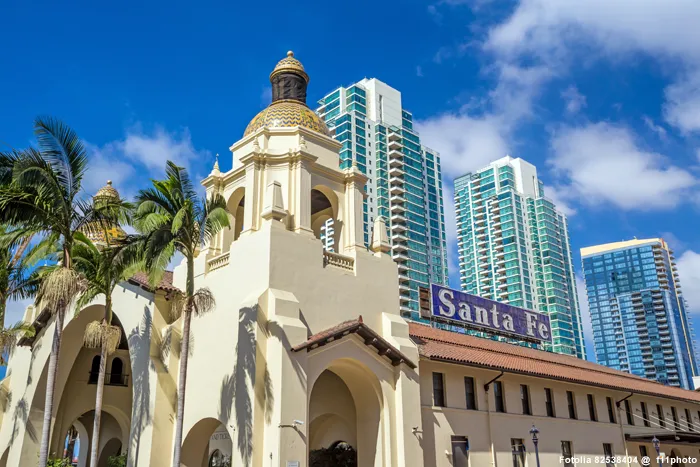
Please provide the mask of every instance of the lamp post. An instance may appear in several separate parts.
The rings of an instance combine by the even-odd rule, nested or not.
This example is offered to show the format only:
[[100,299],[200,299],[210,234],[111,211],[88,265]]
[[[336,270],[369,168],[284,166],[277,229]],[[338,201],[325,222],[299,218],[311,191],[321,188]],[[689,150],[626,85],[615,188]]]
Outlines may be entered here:
[[536,463],[537,467],[540,467],[539,453],[538,448],[538,440],[539,442],[538,435],[539,431],[535,426],[533,423],[532,427],[529,432],[531,434],[533,443],[535,448],[536,459]]
[[657,454],[657,459],[660,455],[660,441],[655,435],[652,440],[652,443]]

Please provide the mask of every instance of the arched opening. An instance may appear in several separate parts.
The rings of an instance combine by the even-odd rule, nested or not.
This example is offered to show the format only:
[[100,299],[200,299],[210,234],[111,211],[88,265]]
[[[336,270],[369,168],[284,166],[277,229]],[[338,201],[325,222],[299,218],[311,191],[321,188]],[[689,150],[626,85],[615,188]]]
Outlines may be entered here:
[[682,467],[685,467],[685,465],[682,461],[682,457],[680,453],[675,449],[672,449],[669,458],[673,459],[674,465]]
[[93,357],[90,369],[88,384],[97,384],[98,380],[100,368],[100,364],[101,358],[99,354]]
[[232,440],[230,435],[226,428],[219,420],[212,418],[205,418],[196,423],[189,431],[186,436],[182,446],[181,457],[181,465],[184,467],[231,467],[232,445]]
[[8,458],[9,454],[9,447],[8,447],[0,458],[0,467],[6,467],[7,465]]
[[[313,458],[318,463],[309,465],[315,467],[324,467],[334,465],[377,465],[382,463],[382,452],[383,440],[381,426],[381,390],[376,376],[367,368],[356,360],[342,359],[336,361],[320,374],[314,383],[311,394],[309,406],[309,448],[310,462]],[[347,464],[336,464],[341,461]]]
[[[57,370],[53,416],[54,420],[49,451],[60,455],[67,448],[65,444],[67,432],[79,421],[83,427],[89,427],[84,436],[79,430],[80,458],[87,460],[88,439],[87,434],[92,432],[95,402],[100,358],[97,349],[83,348],[83,340],[86,327],[90,322],[102,320],[104,313],[104,307],[100,305],[92,305],[80,311],[75,317],[71,311],[66,318],[68,322],[63,331],[61,350]],[[41,366],[41,371],[34,375],[32,385],[35,389],[30,400],[26,411],[24,433],[21,439],[20,465],[36,462],[42,427],[48,368],[48,354],[45,360],[34,363]],[[132,410],[132,386],[112,386],[106,383],[103,394],[103,407],[102,428],[115,434],[101,439],[107,440],[117,435],[122,441],[128,435]],[[124,372],[130,372],[129,349],[123,338],[114,354],[122,359]],[[116,318],[112,323],[121,326]],[[78,467],[87,466],[79,462]],[[81,455],[85,447],[85,456]]]
[[340,233],[342,227],[338,217],[338,199],[334,192],[325,186],[320,185],[315,187],[311,190],[311,227],[316,237],[325,240],[329,226],[327,222],[332,219],[332,241],[323,241],[330,251],[341,252],[339,243],[341,238]]
[[122,455],[122,445],[121,441],[117,438],[110,438],[107,442],[102,449],[99,455],[97,467],[110,467],[110,458],[114,458]]
[[245,187],[238,187],[233,193],[227,201],[227,207],[230,218],[230,228],[223,230],[220,235],[222,244],[218,246],[221,250],[222,254],[230,250],[231,243],[237,240],[244,228],[245,206]]
[[112,359],[110,378],[110,384],[115,385],[123,385],[125,384],[123,372],[123,361],[118,357]]

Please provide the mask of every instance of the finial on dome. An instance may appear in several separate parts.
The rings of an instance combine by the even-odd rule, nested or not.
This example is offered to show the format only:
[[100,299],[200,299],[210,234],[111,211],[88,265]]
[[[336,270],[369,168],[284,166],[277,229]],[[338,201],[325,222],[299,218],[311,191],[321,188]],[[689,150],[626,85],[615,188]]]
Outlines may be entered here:
[[306,102],[306,91],[309,79],[304,67],[299,60],[294,57],[294,52],[290,50],[284,58],[277,63],[270,76],[270,80],[272,87],[272,103],[281,100],[295,100],[305,104]]
[[98,190],[93,199],[98,200],[111,198],[112,199],[119,200],[120,196],[118,192],[112,185],[112,180],[107,180],[106,185]]
[[215,165],[214,163],[213,169],[210,175],[218,175],[220,174],[220,170],[218,161],[219,157],[219,156],[218,152],[215,157]]

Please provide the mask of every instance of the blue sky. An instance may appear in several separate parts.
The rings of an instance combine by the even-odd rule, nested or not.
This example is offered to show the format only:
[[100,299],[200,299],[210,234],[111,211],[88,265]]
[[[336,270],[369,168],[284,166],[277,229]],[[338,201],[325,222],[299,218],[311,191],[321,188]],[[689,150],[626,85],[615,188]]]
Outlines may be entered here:
[[[0,141],[19,148],[32,143],[31,120],[38,114],[56,115],[74,127],[91,147],[93,175],[84,188],[92,193],[110,178],[123,194],[132,195],[152,176],[159,176],[168,157],[188,167],[197,178],[208,173],[218,152],[224,171],[232,166],[228,147],[240,137],[248,122],[269,100],[268,75],[275,63],[291,48],[311,75],[309,103],[336,87],[374,76],[402,91],[405,107],[412,111],[425,143],[441,152],[447,199],[448,237],[454,242],[451,179],[508,153],[536,164],[549,193],[568,214],[576,269],[580,269],[579,247],[622,239],[664,236],[676,250],[684,292],[700,323],[700,182],[700,3],[695,0],[455,0],[387,2],[269,2],[126,2],[110,5],[92,1],[65,6],[47,2],[6,2],[0,8],[5,42],[0,49]],[[13,304],[8,319],[19,319],[21,304]],[[451,246],[451,277],[457,276],[456,259]]]

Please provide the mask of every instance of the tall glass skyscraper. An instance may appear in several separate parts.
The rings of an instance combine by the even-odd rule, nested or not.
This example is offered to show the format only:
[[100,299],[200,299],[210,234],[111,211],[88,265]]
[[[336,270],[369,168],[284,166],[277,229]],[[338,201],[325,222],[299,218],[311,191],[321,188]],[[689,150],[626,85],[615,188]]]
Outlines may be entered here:
[[455,179],[455,200],[461,289],[472,294],[509,304],[548,313],[551,321],[553,342],[549,350],[585,359],[585,349],[566,218],[545,195],[542,182],[538,178],[535,166],[521,159],[508,156],[491,163],[486,167]]
[[369,245],[372,224],[376,216],[381,215],[387,220],[393,258],[398,264],[401,313],[404,317],[417,319],[419,315],[419,287],[428,287],[429,283],[448,284],[447,256],[440,160],[439,153],[421,145],[420,138],[413,128],[412,114],[402,107],[401,92],[374,78],[365,79],[348,87],[341,87],[332,91],[319,101],[317,112],[324,120],[336,139],[343,144],[340,154],[341,169],[355,164],[369,178],[366,188],[367,196],[363,205],[365,241]]
[[598,363],[666,384],[693,390],[692,376],[697,375],[697,364],[694,350],[692,328],[681,290],[673,253],[664,240],[659,238],[610,243],[581,249],[586,288],[591,314],[596,356]]

